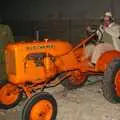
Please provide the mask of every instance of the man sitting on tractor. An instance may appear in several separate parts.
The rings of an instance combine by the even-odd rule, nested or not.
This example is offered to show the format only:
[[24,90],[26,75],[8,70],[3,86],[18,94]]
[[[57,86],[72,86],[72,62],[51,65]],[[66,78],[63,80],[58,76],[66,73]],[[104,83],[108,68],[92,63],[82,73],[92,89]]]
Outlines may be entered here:
[[[107,51],[112,50],[120,50],[120,25],[119,25],[114,22],[114,18],[113,18],[111,13],[110,12],[106,12],[104,15],[103,20],[102,18],[102,23],[99,28],[96,32],[97,36],[98,36],[98,40],[96,41],[96,45],[87,45],[86,48],[87,57],[91,56],[91,63],[96,64],[97,61],[101,54]],[[88,31],[88,28],[87,29]]]

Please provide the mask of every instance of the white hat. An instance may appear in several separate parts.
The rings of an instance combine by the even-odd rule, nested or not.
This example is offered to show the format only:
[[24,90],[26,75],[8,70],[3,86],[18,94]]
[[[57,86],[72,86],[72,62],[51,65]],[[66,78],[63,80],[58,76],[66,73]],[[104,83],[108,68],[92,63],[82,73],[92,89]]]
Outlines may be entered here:
[[103,15],[107,16],[112,17],[112,13],[111,12],[107,12]]

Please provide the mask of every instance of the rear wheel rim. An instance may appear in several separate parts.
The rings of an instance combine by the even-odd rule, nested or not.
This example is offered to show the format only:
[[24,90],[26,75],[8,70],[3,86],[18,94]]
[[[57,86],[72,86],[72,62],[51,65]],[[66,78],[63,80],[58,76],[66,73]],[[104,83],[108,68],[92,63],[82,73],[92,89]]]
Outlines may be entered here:
[[117,74],[116,72],[115,81],[115,87],[116,93],[119,97],[120,95],[120,70],[118,70]]
[[32,106],[30,113],[30,120],[51,120],[53,111],[53,108],[51,102],[47,100],[42,100],[38,101],[35,105]]
[[15,86],[11,84],[7,84],[3,86],[0,90],[0,94],[1,98],[0,97],[0,102],[5,105],[9,105],[14,104],[17,100],[20,94],[19,91],[19,89]]

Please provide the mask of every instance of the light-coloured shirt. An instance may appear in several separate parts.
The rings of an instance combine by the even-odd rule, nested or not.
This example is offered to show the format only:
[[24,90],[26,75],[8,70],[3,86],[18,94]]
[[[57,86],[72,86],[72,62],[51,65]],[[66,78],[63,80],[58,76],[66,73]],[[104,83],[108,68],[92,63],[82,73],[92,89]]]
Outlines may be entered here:
[[116,50],[120,50],[120,38],[119,40],[120,34],[120,25],[113,23],[111,23],[108,28],[105,29],[105,32],[111,35],[113,40],[113,44]]
[[[105,31],[107,34],[111,35],[113,41],[113,45],[116,50],[120,50],[120,40],[119,37],[120,37],[120,25],[117,24],[113,22],[113,23],[110,24],[107,28],[104,29],[103,27],[103,25],[100,25],[99,30],[97,31],[98,38],[99,40],[101,39],[102,35]],[[100,32],[102,32],[100,33]],[[101,33],[103,33],[101,34]]]

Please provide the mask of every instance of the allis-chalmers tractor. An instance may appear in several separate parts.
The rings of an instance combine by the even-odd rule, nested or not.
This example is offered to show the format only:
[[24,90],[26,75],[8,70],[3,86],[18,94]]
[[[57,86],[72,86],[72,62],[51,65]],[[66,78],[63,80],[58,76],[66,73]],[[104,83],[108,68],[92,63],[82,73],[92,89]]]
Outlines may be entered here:
[[43,41],[23,42],[12,44],[7,45],[5,49],[5,55],[6,69],[8,80],[4,85],[1,85],[0,92],[0,107],[6,109],[13,107],[21,100],[23,93],[29,98],[24,107],[22,114],[22,120],[55,120],[57,112],[57,105],[55,100],[52,95],[46,92],[43,92],[44,89],[58,85],[60,83],[68,89],[73,89],[82,86],[90,75],[99,75],[104,76],[103,85],[103,93],[106,99],[110,101],[110,102],[114,102],[119,101],[120,93],[120,52],[114,50],[103,53],[97,62],[95,66],[90,66],[90,58],[85,60],[85,47],[89,42],[93,36],[92,35],[85,39],[80,41],[78,45],[74,47],[66,41],[58,40],[52,40],[46,39]]

